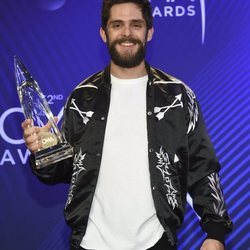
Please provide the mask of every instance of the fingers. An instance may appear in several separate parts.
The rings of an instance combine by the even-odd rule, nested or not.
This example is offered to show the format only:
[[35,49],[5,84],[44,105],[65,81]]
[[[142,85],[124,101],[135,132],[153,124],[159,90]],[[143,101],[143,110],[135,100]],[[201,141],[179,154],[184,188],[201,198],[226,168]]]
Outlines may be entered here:
[[[41,136],[40,136],[42,132],[49,132],[51,128],[52,127],[50,122],[48,122],[45,126],[41,127],[35,126],[33,124],[33,120],[31,119],[26,119],[21,125],[23,129],[23,138],[25,142],[26,146],[30,151],[31,153],[35,153],[41,149],[43,145],[41,141]],[[55,123],[57,123],[58,119],[59,118],[55,117],[54,118]]]
[[23,132],[23,136],[26,146],[32,153],[36,153],[42,146],[42,142],[41,144],[40,139],[39,133],[41,129],[39,127],[33,126],[33,122],[32,119],[26,119],[22,124]]
[[31,119],[27,119],[29,120],[25,120],[22,124],[23,131],[23,135],[24,139],[25,139],[31,136],[31,135],[39,133],[40,129],[39,127],[35,126],[33,126],[33,123]]
[[33,124],[33,120],[31,119],[26,119],[23,123],[22,121],[21,127],[22,125],[23,130],[27,128],[32,126]]
[[[46,125],[41,128],[42,130],[42,131],[46,132],[50,131],[50,130],[52,126],[50,122],[48,121]],[[54,122],[57,123],[58,119],[58,117],[54,117]]]
[[42,144],[41,139],[39,133],[35,133],[31,135],[26,138],[24,138],[24,139],[26,146],[33,154],[40,150],[42,148]]
[[59,119],[57,119],[59,118],[55,116],[54,119],[55,123],[57,123]]

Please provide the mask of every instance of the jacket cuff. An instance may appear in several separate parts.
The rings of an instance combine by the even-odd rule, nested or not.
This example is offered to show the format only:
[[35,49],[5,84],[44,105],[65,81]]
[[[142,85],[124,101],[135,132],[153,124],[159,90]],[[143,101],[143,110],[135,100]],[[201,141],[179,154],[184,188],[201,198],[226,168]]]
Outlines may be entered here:
[[204,225],[204,229],[207,234],[207,239],[214,239],[220,241],[224,246],[225,244],[225,229],[223,225],[213,222],[208,222]]

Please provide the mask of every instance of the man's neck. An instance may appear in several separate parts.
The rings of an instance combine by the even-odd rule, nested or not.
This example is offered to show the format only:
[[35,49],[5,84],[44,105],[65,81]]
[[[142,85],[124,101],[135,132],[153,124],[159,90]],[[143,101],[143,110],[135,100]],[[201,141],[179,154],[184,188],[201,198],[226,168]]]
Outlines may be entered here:
[[142,77],[146,75],[147,75],[147,71],[145,65],[145,61],[141,62],[138,66],[131,68],[124,68],[119,66],[115,64],[111,61],[111,74],[118,78],[123,79],[132,79]]

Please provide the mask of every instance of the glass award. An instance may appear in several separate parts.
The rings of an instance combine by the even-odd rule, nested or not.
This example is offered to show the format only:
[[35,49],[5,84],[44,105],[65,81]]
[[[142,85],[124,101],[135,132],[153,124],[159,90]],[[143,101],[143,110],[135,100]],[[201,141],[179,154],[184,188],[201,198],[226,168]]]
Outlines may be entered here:
[[14,61],[15,74],[18,94],[25,118],[34,120],[32,126],[42,127],[49,122],[51,126],[51,130],[44,132],[39,132],[42,144],[42,148],[35,153],[35,158],[36,168],[39,169],[63,160],[67,158],[72,157],[73,153],[73,148],[69,144],[63,137],[61,133],[54,120],[54,117],[52,113],[48,103],[39,86],[37,82],[36,82],[20,60],[15,56]]

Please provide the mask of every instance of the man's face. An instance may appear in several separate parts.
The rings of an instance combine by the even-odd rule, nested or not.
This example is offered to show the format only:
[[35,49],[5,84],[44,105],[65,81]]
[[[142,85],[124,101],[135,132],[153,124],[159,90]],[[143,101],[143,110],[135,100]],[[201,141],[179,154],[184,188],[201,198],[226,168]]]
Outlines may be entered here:
[[107,42],[111,59],[115,64],[121,67],[127,68],[131,68],[137,66],[144,60],[146,48],[146,42],[152,39],[153,29],[147,30],[146,23],[142,15],[140,8],[136,4],[132,3],[126,3],[122,4],[117,4],[113,6],[110,11],[110,17],[107,24],[106,31],[101,28],[101,35],[104,41]]

